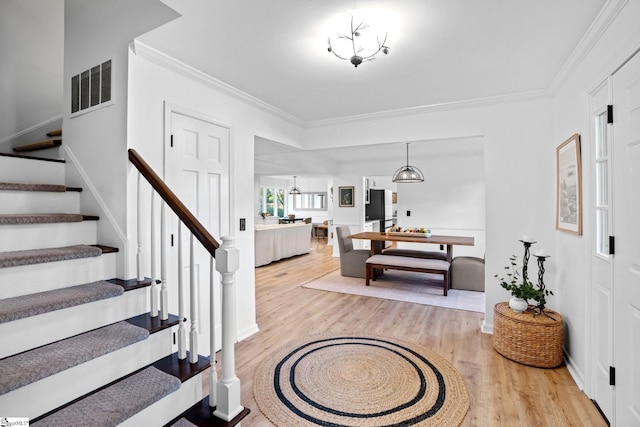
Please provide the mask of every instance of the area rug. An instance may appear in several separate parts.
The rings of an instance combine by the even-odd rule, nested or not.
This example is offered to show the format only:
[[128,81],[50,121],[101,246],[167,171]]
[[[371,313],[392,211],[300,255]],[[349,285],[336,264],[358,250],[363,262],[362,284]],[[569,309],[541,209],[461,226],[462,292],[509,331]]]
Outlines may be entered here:
[[296,340],[272,353],[259,365],[254,378],[254,396],[259,408],[270,421],[277,426],[459,426],[469,407],[469,396],[461,376],[451,364],[439,355],[419,345],[381,336],[361,334],[353,335],[322,334]]
[[370,286],[366,287],[364,278],[343,277],[339,269],[326,275],[301,285],[306,288],[401,301],[483,313],[485,309],[485,296],[484,292],[469,291],[450,289],[447,296],[443,296],[442,281],[442,276],[433,274],[409,272],[394,270],[387,270],[375,281],[371,281]]

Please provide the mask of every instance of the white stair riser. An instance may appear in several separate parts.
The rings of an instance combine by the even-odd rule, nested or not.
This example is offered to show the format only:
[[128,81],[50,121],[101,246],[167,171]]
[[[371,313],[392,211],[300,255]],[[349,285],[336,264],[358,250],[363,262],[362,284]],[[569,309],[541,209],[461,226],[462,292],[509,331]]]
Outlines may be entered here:
[[[0,324],[0,336],[10,345],[0,346],[0,358],[2,358],[28,350],[82,333],[141,314],[149,311],[148,289],[142,288],[126,292],[122,296],[110,298],[86,304]],[[37,333],[28,333],[28,331],[37,331]]]
[[61,247],[83,244],[89,245],[97,243],[97,221],[93,220],[79,222],[69,223],[33,224],[17,225],[4,225],[0,226],[0,252]]
[[22,183],[29,184],[46,184],[65,185],[65,164],[60,162],[45,161],[12,157],[0,156],[0,182]]
[[160,426],[164,425],[172,420],[179,414],[185,411],[203,399],[202,389],[203,373],[197,375],[182,383],[180,389],[174,392],[157,402],[141,411],[137,414],[121,423],[118,427]]
[[114,252],[95,257],[38,264],[13,267],[0,268],[0,298],[6,298],[34,293],[102,280],[113,278],[116,270],[116,260]]
[[[172,329],[167,329],[151,335],[147,339],[59,373],[0,396],[0,408],[11,408],[11,413],[32,419],[42,415],[92,391],[131,373],[156,361],[171,353]],[[34,406],[34,400],[39,403]]]
[[44,192],[22,191],[0,191],[0,213],[5,214],[20,214],[29,213],[33,214],[42,213],[80,213],[79,192],[72,191],[68,192]]

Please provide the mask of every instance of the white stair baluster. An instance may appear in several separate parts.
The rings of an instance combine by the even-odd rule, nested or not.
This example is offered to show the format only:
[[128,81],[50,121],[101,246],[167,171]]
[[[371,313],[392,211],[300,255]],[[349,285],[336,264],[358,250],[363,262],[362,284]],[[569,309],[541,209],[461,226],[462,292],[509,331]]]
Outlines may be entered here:
[[159,294],[158,285],[156,281],[156,259],[157,255],[156,244],[156,236],[157,230],[156,230],[155,207],[155,191],[151,190],[151,217],[150,226],[151,230],[150,239],[151,277],[152,281],[150,291],[150,317],[157,317],[159,309],[158,304]]
[[142,222],[142,204],[141,185],[142,175],[138,172],[137,187],[137,257],[136,261],[137,265],[137,280],[141,282],[144,278],[142,271],[142,230],[141,226]]
[[198,360],[198,346],[197,313],[196,287],[194,253],[194,237],[192,233],[190,236],[190,316],[191,320],[190,341],[190,355],[189,359],[190,363],[196,363]]
[[168,320],[168,302],[166,268],[166,253],[167,249],[166,240],[166,232],[167,234],[165,215],[165,204],[164,201],[161,205],[161,259],[161,278],[160,301],[160,316],[161,320]]
[[235,375],[235,353],[234,349],[236,338],[236,302],[234,285],[235,281],[235,272],[239,267],[239,251],[234,247],[233,237],[222,236],[223,243],[216,251],[216,270],[221,273],[222,300],[222,378],[217,384],[217,405],[213,415],[226,421],[230,421],[244,409],[240,403],[241,391],[240,379]]
[[215,292],[215,259],[210,256],[210,335],[210,361],[211,365],[209,379],[209,407],[215,407],[217,403],[217,382],[218,380],[216,367],[215,322],[215,305],[217,296]]
[[186,334],[184,310],[184,283],[183,276],[184,272],[182,242],[182,222],[178,220],[178,237],[177,241],[178,247],[178,314],[179,318],[178,337],[178,356],[180,360],[184,360],[186,357]]

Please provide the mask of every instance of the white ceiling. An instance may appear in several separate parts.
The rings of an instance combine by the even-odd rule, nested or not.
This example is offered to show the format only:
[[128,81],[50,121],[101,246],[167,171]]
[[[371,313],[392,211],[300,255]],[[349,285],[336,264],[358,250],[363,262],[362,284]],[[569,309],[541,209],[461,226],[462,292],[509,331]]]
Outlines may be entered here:
[[[343,0],[223,0],[162,0],[184,16],[141,38],[142,42],[153,47],[161,45],[164,52],[274,107],[306,124],[316,125],[342,118],[476,100],[484,100],[524,94],[535,94],[547,92],[562,74],[572,55],[605,4],[606,0],[375,0],[347,2]],[[405,159],[404,143],[323,150],[303,150],[256,138],[255,173],[259,175],[330,175],[350,158],[361,162],[385,159],[394,164]],[[356,68],[347,61],[340,60],[327,51],[327,37],[336,33],[328,25],[338,20],[344,33],[349,31],[350,13],[357,17],[366,12],[376,12],[385,26],[390,53]],[[427,150],[430,154],[483,150],[481,138],[414,143],[410,151],[417,157]]]
[[[152,47],[161,45],[164,52],[216,78],[306,122],[313,122],[387,111],[540,91],[548,89],[604,5],[606,0],[375,0],[347,2],[343,0],[221,0],[162,0],[184,16],[140,39]],[[348,32],[350,15],[355,10],[380,12],[387,30],[390,54],[355,68],[346,61],[339,60],[327,51],[327,36],[334,34],[327,25],[340,17],[344,30]]]

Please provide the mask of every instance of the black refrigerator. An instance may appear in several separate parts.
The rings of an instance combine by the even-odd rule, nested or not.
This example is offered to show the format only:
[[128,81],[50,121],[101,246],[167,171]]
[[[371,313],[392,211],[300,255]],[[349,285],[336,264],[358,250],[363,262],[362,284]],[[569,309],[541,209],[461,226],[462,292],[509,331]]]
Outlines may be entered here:
[[380,220],[380,231],[385,231],[393,225],[395,224],[395,218],[393,217],[392,196],[392,191],[388,190],[370,189],[369,192],[369,203],[365,205],[365,218],[367,221],[376,220]]

